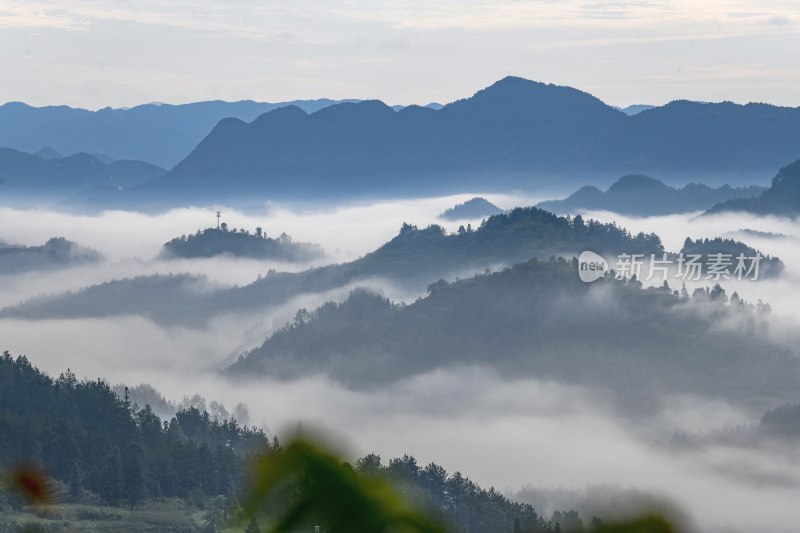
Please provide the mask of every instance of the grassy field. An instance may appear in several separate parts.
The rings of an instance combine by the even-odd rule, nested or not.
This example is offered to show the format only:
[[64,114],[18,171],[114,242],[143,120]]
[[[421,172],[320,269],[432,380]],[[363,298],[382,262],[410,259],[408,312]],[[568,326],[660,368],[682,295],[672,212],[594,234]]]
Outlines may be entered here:
[[171,532],[178,533],[223,531],[227,533],[243,532],[243,527],[225,526],[225,522],[212,504],[201,508],[193,506],[182,500],[165,499],[147,502],[131,511],[127,509],[88,503],[75,503],[40,506],[27,506],[20,509],[13,509],[6,507],[0,510],[0,533],[35,532],[101,532],[105,533],[124,532]]

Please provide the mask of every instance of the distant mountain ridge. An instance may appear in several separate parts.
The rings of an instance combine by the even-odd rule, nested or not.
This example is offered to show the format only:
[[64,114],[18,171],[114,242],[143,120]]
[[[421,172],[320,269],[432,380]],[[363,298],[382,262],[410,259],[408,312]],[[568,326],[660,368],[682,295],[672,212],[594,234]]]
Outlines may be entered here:
[[[95,111],[65,106],[34,107],[20,102],[11,102],[0,106],[0,145],[26,152],[33,153],[45,146],[58,154],[72,154],[80,152],[105,155],[113,159],[143,160],[169,169],[190,153],[221,119],[232,117],[250,122],[264,113],[282,107],[292,105],[311,113],[335,104],[360,101],[352,99],[334,100],[325,98],[271,103],[248,100],[235,102],[211,101],[180,104],[150,103],[128,108],[105,108]],[[430,107],[442,106],[431,102]]]
[[617,107],[615,108],[628,115],[633,115],[655,108],[656,106],[644,104],[633,104],[635,105],[630,105],[623,108]]
[[701,184],[692,183],[680,188],[671,187],[656,179],[641,175],[628,175],[620,178],[605,192],[592,185],[585,186],[563,200],[555,200],[540,202],[537,207],[557,213],[574,213],[582,210],[605,210],[623,214],[646,216],[653,216],[704,210],[720,202],[732,199],[753,197],[763,192],[766,188],[756,186],[738,187],[734,188],[726,185],[716,188]]
[[503,213],[503,210],[482,197],[475,197],[446,210],[439,215],[439,218],[447,220],[474,219],[487,217]]
[[162,178],[127,195],[130,202],[145,202],[156,197],[195,201],[212,198],[259,195],[295,197],[367,194],[375,195],[450,193],[478,187],[484,190],[537,189],[591,180],[595,183],[628,173],[658,175],[667,182],[701,178],[707,183],[750,184],[762,179],[768,171],[800,157],[800,109],[758,104],[675,102],[630,116],[607,105],[591,95],[575,89],[508,77],[466,99],[448,104],[439,110],[410,106],[396,112],[379,100],[335,105],[310,114],[293,105],[265,113],[250,123],[237,119],[221,120],[195,150]]
[[248,101],[232,102],[212,101],[173,105],[151,103],[123,109],[106,108],[94,111],[66,106],[35,107],[19,102],[11,102],[0,106],[0,145],[31,153],[46,145],[58,153],[103,153],[114,159],[141,159],[169,169],[187,155],[220,120],[231,116],[250,121],[268,111],[287,105],[295,105],[310,112],[347,100],[317,99],[275,103]]
[[714,206],[705,213],[710,214],[738,211],[761,215],[794,216],[800,215],[800,159],[791,164],[781,168],[777,175],[773,178],[771,187],[764,191],[758,197],[752,198],[730,200]]
[[164,169],[143,161],[119,160],[106,165],[94,156],[86,153],[80,153],[65,157],[52,157],[47,159],[8,148],[0,148],[0,198],[6,200],[16,197],[29,197],[61,199],[87,191],[102,189],[118,190],[128,188],[154,178],[162,176],[166,172]]

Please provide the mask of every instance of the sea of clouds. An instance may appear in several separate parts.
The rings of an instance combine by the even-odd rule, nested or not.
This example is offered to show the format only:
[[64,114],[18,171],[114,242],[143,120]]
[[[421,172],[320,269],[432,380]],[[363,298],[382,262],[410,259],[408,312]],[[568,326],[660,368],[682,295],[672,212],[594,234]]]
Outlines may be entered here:
[[[101,377],[113,384],[151,384],[174,403],[197,393],[231,407],[241,402],[248,406],[251,422],[284,436],[300,423],[329,431],[352,457],[374,451],[386,458],[411,453],[422,463],[437,462],[452,472],[458,470],[485,486],[494,486],[549,511],[574,506],[589,512],[599,501],[634,487],[664,507],[681,509],[678,517],[692,529],[707,531],[795,531],[799,525],[792,511],[800,494],[800,467],[784,454],[712,444],[686,452],[664,444],[676,433],[700,433],[716,428],[754,423],[759,416],[717,399],[682,395],[665,396],[661,412],[645,420],[629,418],[615,409],[612,401],[596,391],[538,379],[506,379],[477,366],[439,370],[376,389],[350,390],[319,374],[288,382],[266,378],[256,383],[230,383],[218,371],[292,318],[297,309],[345,299],[351,286],[326,293],[301,296],[258,316],[230,314],[214,318],[203,328],[159,324],[139,316],[70,320],[0,320],[0,348],[28,356],[34,364],[54,376],[69,367],[83,378]],[[187,272],[205,276],[208,284],[245,285],[271,269],[296,270],[321,264],[351,260],[370,252],[396,235],[403,221],[421,226],[439,222],[450,232],[470,221],[441,222],[436,215],[471,195],[324,206],[266,206],[262,209],[243,211],[222,207],[176,209],[158,214],[116,211],[85,215],[43,210],[0,209],[0,241],[34,246],[58,235],[103,252],[105,262],[62,270],[0,277],[0,306],[12,305],[27,298],[81,288],[105,281],[146,274]],[[599,211],[585,214],[605,222],[615,221],[633,232],[657,232],[669,251],[679,250],[685,238],[715,237],[745,228],[784,234],[787,238],[741,236],[748,244],[784,260],[787,269],[779,279],[725,283],[729,294],[734,290],[749,301],[763,300],[773,305],[777,337],[797,329],[800,282],[800,223],[787,219],[733,215],[696,218],[697,213],[637,219]],[[156,257],[164,241],[215,225],[217,208],[230,227],[253,229],[260,225],[270,237],[285,232],[298,241],[318,243],[326,249],[326,257],[312,264],[296,265],[229,258],[169,261]],[[363,283],[393,299],[409,301],[415,299],[380,280]],[[534,197],[486,196],[503,209],[536,203]]]

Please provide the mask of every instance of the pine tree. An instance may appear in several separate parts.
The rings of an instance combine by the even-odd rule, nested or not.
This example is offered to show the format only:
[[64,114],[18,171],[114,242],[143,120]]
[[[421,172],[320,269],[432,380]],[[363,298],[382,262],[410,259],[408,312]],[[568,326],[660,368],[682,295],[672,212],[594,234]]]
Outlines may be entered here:
[[121,456],[119,448],[114,448],[113,452],[107,457],[104,465],[101,482],[100,492],[106,502],[113,506],[118,505],[122,499],[123,495],[123,476]]
[[136,505],[142,502],[145,496],[144,473],[144,452],[141,446],[137,444],[132,444],[127,447],[123,463],[124,489],[125,497],[131,510]]
[[79,464],[75,462],[70,469],[69,486],[69,492],[71,497],[75,499],[80,499],[83,494],[83,472]]

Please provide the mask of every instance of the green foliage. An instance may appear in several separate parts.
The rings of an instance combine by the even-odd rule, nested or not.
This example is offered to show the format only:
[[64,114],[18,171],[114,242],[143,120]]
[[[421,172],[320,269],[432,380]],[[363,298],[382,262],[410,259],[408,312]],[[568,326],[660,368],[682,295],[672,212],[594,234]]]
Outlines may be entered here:
[[[545,522],[528,506],[512,503],[493,490],[483,491],[458,473],[449,478],[441,467],[432,464],[421,470],[412,457],[406,456],[391,461],[388,467],[382,467],[379,456],[369,455],[357,461],[355,470],[331,453],[306,440],[299,439],[261,459],[253,468],[251,486],[244,504],[244,519],[251,518],[246,532],[259,531],[254,514],[273,496],[289,489],[293,496],[289,505],[282,509],[269,529],[270,533],[285,533],[317,527],[323,531],[357,533],[399,532],[440,533],[447,531],[478,531],[490,533],[522,533],[530,531],[553,533],[563,531],[560,523]],[[663,517],[646,516],[626,523],[605,525],[597,518],[592,519],[592,531],[599,533],[671,533],[675,531]],[[428,496],[440,495],[436,507],[427,507],[419,501],[414,502],[415,487],[422,488],[426,483]],[[583,527],[576,512],[557,513],[565,523],[566,531],[582,531]],[[434,516],[435,509],[452,507],[449,513],[449,527]],[[482,517],[466,523],[459,521],[459,514],[474,515]],[[493,514],[500,520],[485,520]],[[494,507],[494,513],[487,511],[486,507]]]
[[242,478],[244,466],[250,456],[269,450],[272,445],[263,431],[239,426],[235,420],[212,420],[208,414],[193,408],[180,411],[168,423],[163,423],[148,406],[138,408],[117,396],[104,381],[80,381],[69,370],[55,380],[37,370],[23,355],[15,359],[7,352],[0,356],[0,465],[23,463],[44,465],[51,476],[64,483],[72,498],[81,498],[87,490],[112,505],[126,504],[133,509],[147,498],[195,496],[200,502],[217,495],[233,497]]
[[[561,529],[562,524],[546,522],[528,505],[512,502],[493,489],[484,490],[458,472],[450,475],[435,463],[421,469],[411,455],[394,459],[384,468],[378,455],[371,454],[357,461],[354,468],[313,443],[297,440],[284,449],[261,434],[237,427],[234,422],[216,423],[195,409],[180,412],[163,426],[148,408],[139,410],[109,391],[103,382],[79,382],[70,371],[54,381],[34,368],[23,356],[15,360],[7,353],[0,357],[0,406],[0,446],[3,464],[17,459],[9,453],[17,442],[27,443],[35,453],[36,461],[48,464],[63,453],[72,493],[84,494],[83,485],[112,505],[126,505],[130,510],[92,505],[58,503],[59,487],[30,468],[5,476],[1,490],[24,487],[34,502],[47,503],[46,514],[26,508],[4,508],[0,518],[0,531],[33,527],[48,531],[68,526],[84,531],[218,531],[226,525],[238,500],[242,504],[248,533],[261,531],[254,514],[270,503],[271,532],[280,533],[318,526],[329,532],[400,532],[435,533],[469,531],[492,533],[552,533]],[[593,520],[594,529],[607,533],[671,533],[664,520],[650,518],[610,529]],[[242,455],[248,435],[259,441],[258,452],[271,451],[267,456]],[[59,436],[47,431],[51,416],[66,416]],[[581,523],[575,512],[560,513],[563,525]],[[221,434],[229,438],[227,446],[209,447]],[[249,491],[239,494],[245,469],[249,479]],[[73,456],[61,438],[67,439],[79,453]],[[9,419],[26,420],[24,425],[8,426]],[[229,471],[223,468],[228,457],[236,459]],[[103,461],[80,460],[94,453]],[[175,493],[183,499],[154,498]]]
[[385,479],[359,475],[335,456],[304,440],[296,440],[286,447],[262,459],[254,466],[252,487],[244,504],[245,512],[251,517],[266,499],[288,483],[292,483],[296,488],[295,495],[287,509],[280,515],[270,529],[272,533],[289,533],[303,526],[316,525],[329,532],[370,533],[397,531],[424,533],[443,533],[443,529],[421,513],[409,506]]
[[[274,333],[261,346],[244,355],[230,369],[230,373],[248,377],[262,372],[274,376],[298,377],[321,371],[351,386],[369,386],[451,366],[478,364],[515,377],[533,376],[610,389],[640,409],[661,390],[676,390],[741,399],[741,389],[768,399],[779,393],[790,398],[797,386],[798,361],[762,333],[768,326],[768,306],[743,303],[726,304],[722,289],[702,290],[694,297],[675,295],[668,287],[644,288],[636,282],[608,279],[590,285],[579,281],[576,263],[554,258],[549,261],[534,260],[497,272],[448,283],[441,280],[431,285],[427,296],[405,306],[364,290],[356,290],[342,303],[329,302],[312,311],[300,311],[297,321]],[[716,379],[721,368],[726,369],[727,380]]]
[[45,244],[38,246],[11,245],[0,242],[0,274],[14,274],[28,271],[61,268],[78,265],[98,262],[103,259],[102,255],[95,250],[84,247],[60,237],[48,239]]
[[186,258],[211,257],[224,254],[228,254],[239,257],[248,257],[260,259],[272,259],[288,261],[307,261],[320,257],[323,253],[322,249],[316,245],[305,243],[295,243],[288,235],[283,234],[277,238],[270,238],[263,234],[259,227],[254,235],[245,230],[228,229],[227,225],[223,223],[220,229],[208,228],[193,235],[183,235],[164,244],[163,255],[168,258],[173,257]]
[[260,528],[257,520],[255,516],[253,516],[250,521],[246,529],[245,528],[245,533],[261,533],[261,529]]
[[762,259],[759,268],[759,279],[778,275],[784,270],[785,266],[779,258],[763,254],[759,251],[739,241],[717,237],[713,239],[696,239],[686,238],[680,252],[685,255],[692,254],[702,255],[702,263],[708,263],[710,254],[729,254],[732,265],[728,270],[732,273],[737,263],[737,258],[741,253],[747,258],[755,257],[757,253],[762,255]]

